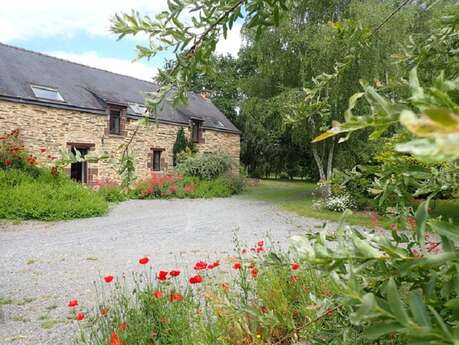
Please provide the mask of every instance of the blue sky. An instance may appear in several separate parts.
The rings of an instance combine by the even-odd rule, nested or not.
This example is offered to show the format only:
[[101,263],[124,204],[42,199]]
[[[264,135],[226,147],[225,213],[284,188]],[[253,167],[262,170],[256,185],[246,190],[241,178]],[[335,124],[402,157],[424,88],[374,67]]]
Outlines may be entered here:
[[[0,7],[0,42],[36,51],[115,72],[149,80],[155,75],[157,68],[162,66],[164,60],[170,56],[164,53],[149,61],[131,62],[135,57],[135,46],[147,42],[140,37],[125,38],[119,42],[109,29],[110,19],[115,13],[128,12],[133,8],[145,14],[153,15],[166,8],[167,0],[113,0],[109,1],[95,0],[14,0],[3,3]],[[240,27],[236,26],[230,34],[227,40],[222,39],[217,48],[217,53],[236,55],[241,43]]]

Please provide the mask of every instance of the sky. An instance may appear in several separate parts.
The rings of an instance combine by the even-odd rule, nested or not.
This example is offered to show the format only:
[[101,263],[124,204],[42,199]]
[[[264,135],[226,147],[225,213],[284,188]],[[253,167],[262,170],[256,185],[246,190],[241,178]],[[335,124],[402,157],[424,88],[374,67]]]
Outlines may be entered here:
[[[110,32],[110,19],[115,13],[128,12],[134,9],[143,14],[152,16],[167,8],[167,0],[37,0],[0,0],[0,42],[54,56],[79,63],[146,80],[150,80],[155,75],[166,59],[172,57],[167,53],[163,53],[148,61],[144,60],[133,62],[135,55],[135,46],[145,44],[145,38],[139,37],[126,37],[121,40],[117,40],[117,36]],[[217,48],[217,54],[229,54],[236,56],[241,44],[240,25],[235,25],[226,40],[220,39]]]

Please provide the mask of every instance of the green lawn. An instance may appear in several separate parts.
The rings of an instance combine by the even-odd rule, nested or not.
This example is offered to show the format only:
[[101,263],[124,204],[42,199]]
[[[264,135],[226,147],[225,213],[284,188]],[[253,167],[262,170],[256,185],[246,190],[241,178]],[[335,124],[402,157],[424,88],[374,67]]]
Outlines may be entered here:
[[[317,210],[312,207],[314,200],[312,193],[315,187],[314,184],[301,181],[287,181],[265,180],[260,180],[259,184],[254,187],[250,187],[243,193],[243,197],[258,200],[267,201],[277,205],[286,210],[302,216],[332,221],[340,221],[341,213],[324,210]],[[455,223],[459,223],[459,200],[451,200],[449,201],[438,201],[432,204],[432,214],[436,216],[442,214],[445,216],[453,219]],[[371,226],[372,224],[369,215],[362,212],[355,212],[347,221],[349,224]],[[380,217],[380,224],[387,226],[391,223],[389,218]]]

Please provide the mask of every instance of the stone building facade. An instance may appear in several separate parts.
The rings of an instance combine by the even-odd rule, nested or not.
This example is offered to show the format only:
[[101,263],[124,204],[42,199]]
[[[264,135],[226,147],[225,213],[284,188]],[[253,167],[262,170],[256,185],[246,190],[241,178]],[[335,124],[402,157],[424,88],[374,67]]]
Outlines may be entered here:
[[[38,156],[41,148],[46,148],[48,154],[58,156],[61,150],[78,150],[83,153],[98,156],[107,154],[111,159],[69,167],[69,172],[73,177],[86,183],[92,184],[99,180],[118,179],[114,162],[121,154],[121,146],[129,140],[141,117],[133,111],[141,107],[144,99],[137,96],[154,86],[154,84],[61,60],[16,48],[0,44],[0,133],[19,129],[27,150]],[[188,106],[177,110],[169,106],[153,117],[148,125],[140,127],[130,146],[135,162],[138,177],[144,176],[153,171],[160,173],[170,173],[174,170],[172,149],[179,129],[184,128],[187,136],[194,139],[199,152],[206,153],[226,153],[239,165],[240,137],[238,130],[204,96],[192,94]],[[59,63],[59,68],[68,69],[69,74],[75,73],[74,69],[80,70],[79,77],[73,79],[67,74],[63,83],[57,76],[45,77],[39,80],[42,73],[32,78],[24,77],[25,81],[17,87],[2,84],[6,66],[2,66],[2,48],[5,55],[12,52],[22,58],[24,63],[37,57],[45,62],[44,68],[53,74],[53,64]],[[59,101],[36,96],[34,85],[46,85],[39,96],[59,98]],[[128,93],[124,87],[139,88],[140,92]],[[70,94],[78,83],[77,90],[80,94]],[[85,91],[81,91],[81,82],[85,83]],[[107,84],[98,82],[105,77]],[[27,95],[21,94],[25,88]]]

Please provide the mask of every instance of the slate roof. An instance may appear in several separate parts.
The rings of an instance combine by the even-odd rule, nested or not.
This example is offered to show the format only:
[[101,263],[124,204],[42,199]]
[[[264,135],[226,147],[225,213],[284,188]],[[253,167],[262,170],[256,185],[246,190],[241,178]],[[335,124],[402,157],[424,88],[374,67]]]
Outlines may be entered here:
[[[41,104],[54,107],[104,114],[108,103],[122,104],[127,106],[129,103],[144,104],[144,93],[156,91],[160,88],[157,84],[91,67],[8,45],[0,43],[0,98],[25,103]],[[180,108],[175,108],[167,102],[161,111],[154,116],[158,121],[188,125],[191,118],[203,120],[203,127],[224,131],[239,133],[238,129],[210,101],[196,94],[190,92],[188,106]],[[31,85],[43,86],[57,89],[66,102],[56,102],[35,98]],[[135,113],[128,106],[128,116],[134,117],[139,115]]]

